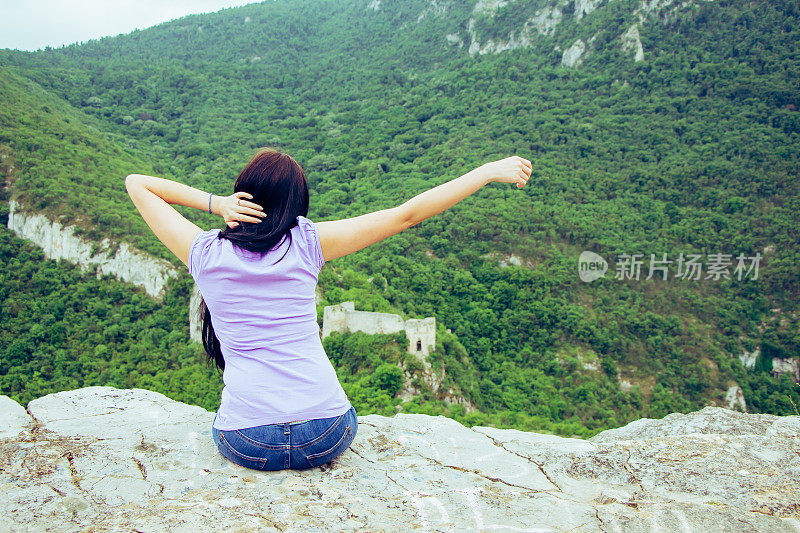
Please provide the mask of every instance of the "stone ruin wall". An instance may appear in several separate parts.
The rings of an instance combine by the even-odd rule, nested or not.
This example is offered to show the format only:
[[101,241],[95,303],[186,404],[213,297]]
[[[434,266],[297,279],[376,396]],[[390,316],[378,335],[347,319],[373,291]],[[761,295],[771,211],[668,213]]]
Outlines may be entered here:
[[[323,340],[333,332],[348,332],[359,331],[369,334],[390,334],[405,330],[408,340],[407,352],[417,357],[422,365],[421,378],[433,392],[439,394],[446,403],[462,405],[467,412],[475,410],[475,406],[458,391],[451,389],[444,390],[441,385],[444,378],[444,369],[436,373],[426,358],[436,346],[436,326],[435,317],[403,320],[399,315],[355,310],[353,302],[342,302],[341,304],[324,307],[322,335]],[[405,402],[422,392],[413,385],[413,376],[405,369],[405,384],[399,395]]]
[[360,331],[369,334],[391,334],[401,331],[405,331],[409,341],[408,352],[418,356],[424,364],[428,355],[435,346],[435,317],[429,317],[422,319],[409,319],[404,321],[400,316],[395,314],[361,311],[355,311],[354,302],[344,302],[337,305],[328,306],[324,307],[322,337],[324,339],[333,332]]

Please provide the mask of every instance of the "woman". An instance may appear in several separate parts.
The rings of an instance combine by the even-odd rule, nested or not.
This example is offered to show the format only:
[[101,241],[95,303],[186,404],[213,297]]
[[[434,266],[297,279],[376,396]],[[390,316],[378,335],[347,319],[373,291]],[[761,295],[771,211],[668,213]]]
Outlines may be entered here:
[[[236,464],[260,470],[299,469],[315,467],[330,462],[350,446],[357,431],[357,418],[321,345],[314,296],[319,271],[325,262],[347,255],[395,234],[445,210],[493,180],[524,187],[531,173],[531,161],[515,156],[489,163],[418,195],[399,206],[347,219],[315,223],[307,218],[309,201],[308,188],[303,168],[288,155],[265,147],[257,152],[235,181],[233,194],[224,198],[166,179],[135,174],[126,177],[126,187],[131,199],[157,237],[187,266],[203,297],[202,314],[203,344],[209,358],[223,370],[222,402],[212,424],[212,435],[221,454]],[[182,216],[170,203],[203,209],[223,217],[228,227],[205,231]]]

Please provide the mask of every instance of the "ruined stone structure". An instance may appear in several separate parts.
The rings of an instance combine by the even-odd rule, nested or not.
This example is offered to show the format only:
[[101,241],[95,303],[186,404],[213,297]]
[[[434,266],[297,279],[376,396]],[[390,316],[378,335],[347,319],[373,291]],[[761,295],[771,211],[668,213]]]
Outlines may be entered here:
[[322,337],[324,339],[333,332],[359,331],[370,334],[390,334],[404,330],[409,340],[408,352],[416,355],[424,362],[426,357],[435,346],[435,317],[429,317],[422,319],[409,319],[404,321],[400,316],[395,314],[361,311],[355,311],[353,302],[344,302],[337,305],[328,306],[324,307]]

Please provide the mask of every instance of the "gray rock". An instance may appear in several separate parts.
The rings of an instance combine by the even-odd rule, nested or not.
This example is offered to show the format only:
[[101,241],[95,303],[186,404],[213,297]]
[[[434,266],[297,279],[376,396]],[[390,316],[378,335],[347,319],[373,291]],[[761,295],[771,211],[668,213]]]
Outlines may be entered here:
[[578,39],[567,49],[563,52],[561,64],[568,67],[572,67],[580,64],[582,61],[581,57],[586,49],[586,45],[582,39]]
[[0,396],[0,439],[16,437],[32,420],[24,408],[7,396]]
[[99,530],[182,531],[213,530],[318,531],[569,531],[800,531],[800,417],[743,414],[716,407],[656,420],[644,419],[585,440],[485,427],[467,428],[449,418],[402,414],[389,418],[373,415],[360,417],[357,437],[350,449],[329,466],[306,471],[261,472],[236,466],[219,455],[211,438],[212,413],[142,389],[122,390],[109,387],[92,387],[45,396],[28,404],[33,420],[6,416],[21,409],[3,401],[2,435],[0,449],[0,530]]
[[633,24],[622,36],[622,52],[629,51],[634,52],[634,62],[639,62],[644,61],[644,55],[643,46],[641,42],[639,30],[637,24]]

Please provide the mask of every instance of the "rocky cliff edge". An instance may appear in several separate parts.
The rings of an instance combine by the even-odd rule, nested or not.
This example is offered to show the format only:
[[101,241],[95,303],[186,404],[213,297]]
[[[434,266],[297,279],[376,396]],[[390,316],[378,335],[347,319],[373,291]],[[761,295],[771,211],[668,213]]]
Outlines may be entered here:
[[218,454],[211,437],[212,413],[147,390],[92,387],[44,396],[29,403],[27,409],[0,395],[0,531],[76,530],[196,531],[213,530],[312,531],[629,531],[800,531],[800,418],[745,414],[711,406],[690,414],[673,414],[659,420],[643,419],[585,440],[483,427],[467,428],[448,418],[401,414],[394,417],[361,416],[354,445],[330,466],[306,471],[261,472],[236,466]]

